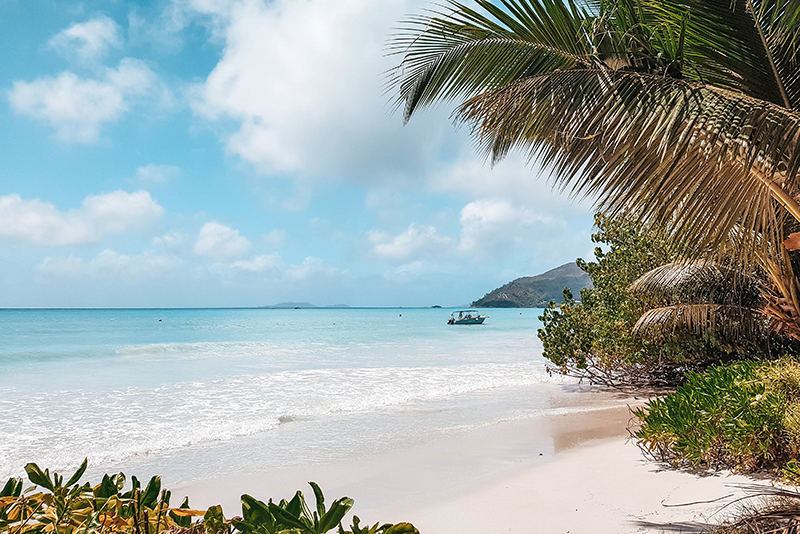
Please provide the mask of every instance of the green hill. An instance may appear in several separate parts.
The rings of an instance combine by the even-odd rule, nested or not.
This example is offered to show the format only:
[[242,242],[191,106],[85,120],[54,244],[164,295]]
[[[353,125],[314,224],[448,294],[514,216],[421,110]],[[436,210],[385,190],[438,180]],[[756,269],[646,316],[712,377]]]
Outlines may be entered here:
[[564,288],[569,287],[575,297],[579,298],[580,290],[592,286],[590,277],[573,262],[561,266],[536,276],[519,278],[488,293],[482,298],[473,302],[470,307],[483,308],[539,308],[546,307],[550,300],[561,303]]

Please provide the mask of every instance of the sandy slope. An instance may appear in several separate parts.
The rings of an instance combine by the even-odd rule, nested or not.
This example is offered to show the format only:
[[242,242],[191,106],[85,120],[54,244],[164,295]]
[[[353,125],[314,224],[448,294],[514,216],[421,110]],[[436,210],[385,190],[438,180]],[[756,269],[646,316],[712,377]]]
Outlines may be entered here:
[[[305,482],[312,479],[321,485],[329,500],[346,494],[357,501],[353,511],[367,522],[413,522],[423,534],[558,533],[694,532],[707,521],[721,522],[732,509],[719,510],[721,505],[745,494],[735,485],[754,482],[749,478],[724,474],[703,477],[667,469],[645,460],[636,446],[627,440],[628,407],[622,402],[615,408],[511,421],[444,437],[433,442],[387,455],[363,460],[290,469],[195,483],[172,492],[176,495],[189,494],[194,507],[222,503],[227,515],[239,514],[238,496],[245,492],[261,499],[290,497],[297,488],[306,489]],[[683,504],[714,500],[710,503]]]

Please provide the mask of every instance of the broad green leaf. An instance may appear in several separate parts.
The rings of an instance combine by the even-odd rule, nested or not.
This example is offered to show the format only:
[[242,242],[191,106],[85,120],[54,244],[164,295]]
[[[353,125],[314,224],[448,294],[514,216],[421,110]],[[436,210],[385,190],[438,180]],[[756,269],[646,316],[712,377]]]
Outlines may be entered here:
[[313,534],[306,523],[302,522],[299,516],[295,515],[275,504],[269,504],[269,511],[276,520],[276,530],[279,526],[298,529],[305,533]]
[[353,499],[345,497],[342,497],[331,504],[330,508],[320,519],[320,534],[327,532],[337,526],[353,505],[354,503]]
[[21,493],[22,485],[22,480],[15,478],[10,478],[4,486],[2,490],[0,490],[0,497],[18,497]]
[[220,533],[227,529],[227,525],[225,521],[221,506],[219,504],[208,508],[203,519],[203,525],[205,528],[207,533],[212,534]]
[[256,524],[269,523],[274,529],[274,520],[267,504],[261,501],[256,499],[249,495],[245,494],[241,495],[242,509],[243,520]]
[[88,458],[85,458],[80,466],[68,481],[66,484],[67,487],[71,486],[77,482],[85,472],[87,468],[88,462]]
[[324,503],[324,496],[322,491],[316,483],[312,481],[308,483],[312,487],[315,497],[316,505],[316,509],[318,513],[320,518],[325,514],[326,509]]
[[152,509],[156,506],[161,489],[161,476],[153,476],[148,483],[144,491],[142,492],[140,500],[140,505],[146,508]]
[[50,490],[50,491],[54,491],[55,488],[53,483],[50,479],[49,470],[42,471],[36,463],[28,463],[25,467],[29,479],[32,483]]
[[305,504],[305,500],[302,492],[298,490],[290,501],[286,504],[285,509],[286,512],[297,518],[301,516],[304,508],[307,508]]
[[[184,528],[188,528],[191,524],[191,517],[181,516],[176,513],[174,508],[170,510],[169,515],[177,525]],[[178,510],[185,510],[189,509],[189,501],[188,497],[185,497]],[[203,515],[202,513],[196,515]]]

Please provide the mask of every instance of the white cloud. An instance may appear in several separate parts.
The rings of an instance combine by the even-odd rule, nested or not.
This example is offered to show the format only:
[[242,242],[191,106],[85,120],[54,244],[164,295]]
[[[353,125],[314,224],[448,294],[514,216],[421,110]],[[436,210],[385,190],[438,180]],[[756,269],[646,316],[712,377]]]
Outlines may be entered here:
[[568,212],[572,215],[586,214],[591,208],[592,199],[576,201],[567,194],[553,190],[549,170],[543,169],[537,162],[529,162],[526,155],[519,152],[513,152],[505,159],[493,167],[471,151],[465,152],[455,163],[440,168],[428,176],[428,187],[432,192],[454,194],[473,199],[478,198],[505,198],[548,213],[564,213]]
[[119,48],[122,44],[119,34],[120,29],[116,22],[107,16],[99,16],[82,23],[76,23],[55,35],[49,42],[49,46],[64,56],[70,58],[74,56],[83,61],[95,61],[101,58],[112,48]]
[[164,208],[154,201],[146,190],[130,193],[121,191],[88,196],[84,199],[80,208],[62,212],[51,203],[35,199],[22,199],[17,193],[0,197],[0,237],[7,238],[18,244],[25,246],[54,246],[83,245],[95,243],[106,235],[119,234],[131,229],[142,228],[156,221],[164,213]]
[[326,264],[319,258],[308,256],[299,264],[287,264],[277,252],[267,255],[261,255],[248,259],[243,259],[227,263],[223,262],[218,262],[212,265],[210,271],[227,276],[234,275],[238,273],[269,273],[269,278],[293,281],[302,281],[314,278],[330,278],[341,274],[339,270]]
[[56,77],[42,77],[30,82],[16,80],[8,95],[11,106],[17,113],[49,123],[56,131],[58,138],[64,142],[91,143],[97,140],[103,124],[117,121],[130,109],[132,98],[159,92],[164,98],[164,89],[158,85],[156,75],[141,61],[125,57],[116,68],[105,68],[102,75],[97,79],[82,78],[71,72],[64,72]]
[[178,256],[158,254],[153,251],[146,251],[142,254],[132,255],[120,254],[106,248],[91,260],[87,262],[80,258],[73,256],[65,257],[47,257],[37,266],[37,270],[40,274],[56,278],[103,278],[118,281],[124,281],[133,279],[154,278],[177,272],[183,265],[183,261]]
[[137,168],[137,178],[143,182],[156,183],[164,183],[175,179],[179,177],[181,173],[180,167],[168,165],[161,165],[149,164],[149,165]]
[[240,271],[253,272],[263,272],[283,267],[283,263],[281,257],[277,254],[271,254],[269,255],[261,255],[256,257],[251,260],[241,260],[233,262],[230,266],[231,269]]
[[422,226],[412,223],[405,232],[393,238],[389,238],[385,233],[372,231],[368,233],[369,240],[377,244],[373,248],[374,253],[379,257],[393,261],[404,261],[424,255],[437,255],[446,254],[448,250],[452,248],[452,239],[438,235],[436,228],[432,226]]
[[[218,15],[224,27],[225,53],[203,85],[197,88],[194,110],[212,121],[234,120],[238,125],[236,131],[224,137],[228,148],[266,173],[291,173],[299,178],[323,174],[359,180],[414,175],[437,157],[443,135],[452,129],[446,113],[420,117],[404,128],[400,114],[390,114],[389,96],[384,93],[382,75],[398,61],[396,57],[385,57],[385,44],[391,29],[420,1],[414,0],[337,0],[238,1]],[[197,10],[205,9],[195,2]]]
[[223,262],[243,259],[250,251],[252,244],[246,237],[240,236],[238,230],[233,230],[228,227],[215,222],[207,222],[201,229],[193,249],[195,254],[200,255],[207,256],[217,261]]
[[135,5],[128,15],[128,37],[130,42],[135,45],[147,44],[155,46],[159,52],[174,53],[179,51],[183,46],[181,32],[189,23],[186,10],[173,2],[164,6],[159,15],[151,19],[140,14],[139,8]]
[[560,231],[566,226],[564,222],[545,214],[540,214],[529,208],[518,207],[506,200],[482,199],[468,204],[461,210],[460,219],[462,228],[459,249],[479,259],[483,259],[500,256],[540,240],[557,227]]
[[303,262],[299,265],[290,265],[285,268],[284,273],[284,277],[290,280],[300,281],[309,279],[313,277],[329,277],[337,274],[338,270],[332,267],[327,267],[322,259],[309,256],[305,258]]
[[153,239],[153,247],[159,247],[174,248],[178,247],[184,243],[187,235],[177,231],[173,231],[158,237],[158,236]]
[[265,243],[269,245],[277,247],[281,247],[285,245],[286,231],[283,229],[275,229],[271,231],[263,234],[262,233],[262,238]]

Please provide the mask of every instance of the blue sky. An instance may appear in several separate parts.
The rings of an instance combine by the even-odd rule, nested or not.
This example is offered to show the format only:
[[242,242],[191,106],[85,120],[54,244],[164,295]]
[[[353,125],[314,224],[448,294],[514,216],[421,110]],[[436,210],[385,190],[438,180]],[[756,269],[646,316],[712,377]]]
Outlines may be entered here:
[[385,55],[384,46],[398,20],[429,5],[419,0],[205,0],[104,1],[0,0],[0,39],[4,52],[0,97],[0,307],[104,307],[259,306],[285,301],[372,306],[462,305],[517,277],[536,274],[590,253],[591,211],[588,202],[578,203],[549,190],[547,173],[515,154],[492,169],[476,151],[466,130],[453,127],[450,105],[425,110],[404,126],[383,85],[383,73],[398,61]]

